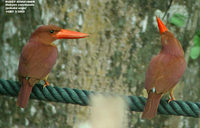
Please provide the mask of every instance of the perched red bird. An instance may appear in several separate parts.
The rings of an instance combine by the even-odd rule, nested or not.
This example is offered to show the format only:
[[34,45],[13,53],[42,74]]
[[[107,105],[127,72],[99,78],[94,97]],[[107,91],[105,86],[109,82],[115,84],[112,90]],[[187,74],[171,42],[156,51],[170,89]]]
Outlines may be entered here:
[[153,57],[146,73],[145,86],[146,91],[147,90],[148,94],[148,98],[142,116],[142,118],[149,119],[151,119],[156,115],[158,106],[161,98],[164,93],[170,92],[170,98],[169,102],[176,99],[173,96],[173,89],[180,79],[184,73],[184,71],[186,67],[186,63],[184,57],[184,52],[180,43],[174,36],[171,32],[170,33],[164,24],[163,24],[161,20],[157,17],[157,21],[161,36],[161,40],[162,46],[160,53],[157,56]]
[[58,51],[56,46],[52,43],[57,39],[73,39],[84,38],[88,36],[88,34],[72,31],[60,28],[60,27],[53,25],[46,25],[40,27],[32,34],[28,43],[24,46],[20,57],[18,70],[18,74],[19,80],[21,83],[21,87],[20,91],[18,95],[17,104],[17,106],[24,108],[27,104],[30,94],[35,83],[36,83],[41,80],[44,80],[45,84],[44,83],[44,87],[50,84],[47,82],[48,74],[51,70],[56,61]]

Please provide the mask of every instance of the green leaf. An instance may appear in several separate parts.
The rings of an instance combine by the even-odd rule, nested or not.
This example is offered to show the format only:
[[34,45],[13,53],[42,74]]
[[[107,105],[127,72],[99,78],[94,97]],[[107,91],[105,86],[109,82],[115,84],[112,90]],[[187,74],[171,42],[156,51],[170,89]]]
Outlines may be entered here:
[[194,46],[200,46],[200,36],[197,35],[197,33],[194,37],[193,42],[194,40]]
[[179,27],[180,27],[184,26],[186,17],[184,15],[176,13],[176,14],[173,15],[169,20],[170,23],[175,25]]
[[200,54],[200,46],[195,46],[191,48],[190,55],[191,58],[194,59],[198,58],[198,57]]
[[199,29],[196,33],[196,35],[200,36],[200,31]]

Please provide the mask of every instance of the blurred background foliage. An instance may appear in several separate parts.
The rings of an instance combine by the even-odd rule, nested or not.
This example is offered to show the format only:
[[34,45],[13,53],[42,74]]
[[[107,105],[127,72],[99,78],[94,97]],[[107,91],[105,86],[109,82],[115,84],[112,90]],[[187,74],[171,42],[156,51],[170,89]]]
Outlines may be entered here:
[[[103,0],[99,1],[95,0],[69,0],[49,1],[35,0],[35,6],[27,9],[25,14],[6,14],[4,11],[4,1],[0,1],[0,74],[0,78],[13,80],[17,80],[17,73],[18,61],[22,48],[28,40],[31,34],[39,25],[46,24],[54,24],[64,28],[89,33],[90,37],[78,40],[61,40],[55,42],[59,50],[59,55],[57,62],[49,76],[49,81],[52,86],[68,87],[103,92],[110,92],[118,94],[129,95],[146,96],[146,92],[143,87],[144,86],[145,72],[152,57],[158,53],[161,47],[160,39],[155,16],[160,17],[169,29],[180,41],[185,52],[185,56],[187,63],[187,69],[183,77],[175,89],[175,97],[179,100],[186,100],[199,102],[200,94],[200,38],[200,0],[165,0]],[[58,127],[65,127],[69,128],[76,127],[82,127],[81,123],[87,122],[89,117],[88,113],[91,107],[83,107],[75,105],[49,102],[45,102],[34,100],[30,100],[27,108],[23,109],[15,107],[16,99],[4,96],[0,96],[0,127],[11,127],[15,128],[30,127],[47,127],[51,128]],[[141,113],[134,112],[130,112],[128,117],[129,119],[129,127],[148,127],[157,128],[166,127],[174,128],[178,127],[182,128],[196,128],[200,126],[199,119],[184,117],[158,115],[151,121],[141,119]]]

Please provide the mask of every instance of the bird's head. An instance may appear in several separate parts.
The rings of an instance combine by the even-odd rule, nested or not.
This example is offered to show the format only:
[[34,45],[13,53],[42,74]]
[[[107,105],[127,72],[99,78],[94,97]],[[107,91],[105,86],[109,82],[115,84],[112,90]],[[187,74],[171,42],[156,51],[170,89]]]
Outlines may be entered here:
[[157,17],[156,16],[157,20],[157,21],[161,37],[162,49],[161,51],[169,54],[178,55],[183,56],[184,54],[182,47],[180,43],[171,32],[168,31],[168,30],[162,21]]
[[41,43],[50,44],[54,41],[58,39],[75,39],[84,38],[88,36],[88,34],[78,32],[74,31],[70,31],[70,30],[63,29],[55,25],[43,25],[45,26],[41,26],[37,29],[36,29],[34,33],[32,34],[30,39],[32,39],[40,41]]
[[176,40],[176,39],[172,33],[168,31],[168,30],[164,23],[156,16],[157,20],[158,27],[160,32],[162,45],[164,47],[170,46],[174,44],[174,40]]

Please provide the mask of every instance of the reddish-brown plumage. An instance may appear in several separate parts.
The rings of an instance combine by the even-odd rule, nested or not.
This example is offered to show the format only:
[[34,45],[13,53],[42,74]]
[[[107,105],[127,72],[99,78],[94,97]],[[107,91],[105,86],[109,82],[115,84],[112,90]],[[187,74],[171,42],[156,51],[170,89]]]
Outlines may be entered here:
[[28,101],[30,94],[35,83],[36,83],[40,80],[44,80],[46,85],[47,84],[47,78],[48,74],[51,70],[56,61],[57,55],[57,47],[52,43],[57,39],[73,39],[84,38],[88,36],[88,34],[62,29],[61,28],[54,25],[45,25],[47,26],[42,26],[37,29],[31,36],[29,41],[24,47],[21,54],[19,63],[18,72],[19,79],[21,83],[21,87],[20,91],[18,95],[17,104],[17,106],[24,108],[26,105]]
[[142,115],[142,118],[151,119],[156,115],[158,106],[161,98],[162,94],[169,92],[170,92],[171,100],[174,100],[173,93],[172,91],[174,87],[178,82],[184,73],[184,71],[186,67],[186,63],[184,57],[184,53],[180,43],[174,36],[171,32],[169,32],[160,19],[157,17],[158,24],[161,35],[161,38],[162,48],[160,52],[157,56],[153,57],[146,73],[145,85],[145,89],[146,89],[148,93],[148,97],[147,102],[145,106],[144,111]]

